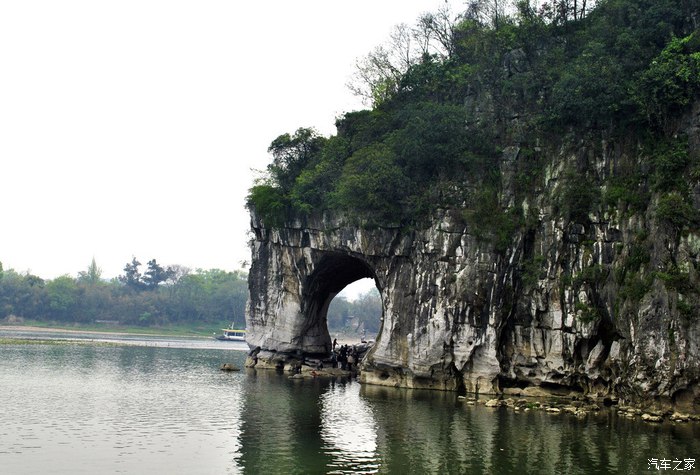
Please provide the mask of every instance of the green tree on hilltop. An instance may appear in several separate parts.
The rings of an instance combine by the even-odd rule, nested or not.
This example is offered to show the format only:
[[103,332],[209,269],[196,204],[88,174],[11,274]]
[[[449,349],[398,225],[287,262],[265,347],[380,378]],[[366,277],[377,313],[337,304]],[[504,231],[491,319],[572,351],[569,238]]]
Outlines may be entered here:
[[291,191],[296,178],[304,168],[308,166],[324,146],[326,139],[319,135],[315,130],[308,128],[299,128],[292,136],[286,133],[276,138],[267,149],[273,158],[272,163],[267,167],[274,184],[286,191]]

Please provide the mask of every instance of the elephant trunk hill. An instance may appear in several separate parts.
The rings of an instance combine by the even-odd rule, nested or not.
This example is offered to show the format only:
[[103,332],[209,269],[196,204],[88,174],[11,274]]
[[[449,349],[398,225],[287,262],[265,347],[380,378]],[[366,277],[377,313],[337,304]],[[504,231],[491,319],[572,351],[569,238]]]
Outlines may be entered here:
[[[426,57],[408,69],[390,97],[379,100],[371,111],[349,113],[338,121],[338,136],[325,139],[303,129],[272,142],[271,180],[250,190],[252,261],[246,317],[249,345],[267,362],[303,355],[327,356],[332,348],[325,315],[332,298],[352,281],[373,278],[382,300],[382,325],[377,340],[360,365],[362,383],[490,394],[553,394],[606,397],[665,410],[700,413],[700,110],[700,36],[697,31],[697,4],[690,1],[668,29],[656,31],[655,47],[646,42],[659,22],[639,18],[676,12],[676,2],[600,1],[594,11],[561,24],[522,12],[515,20],[490,26],[467,20],[455,25],[449,58]],[[613,48],[633,36],[639,49]],[[640,16],[617,14],[634,4]],[[476,46],[488,49],[477,56]]]
[[[616,396],[634,402],[651,400],[687,411],[698,411],[700,366],[697,269],[700,250],[700,235],[680,232],[656,219],[652,210],[637,214],[592,212],[588,224],[571,223],[551,212],[567,165],[581,162],[603,173],[627,158],[614,144],[600,144],[597,152],[579,143],[556,148],[546,183],[533,206],[539,209],[536,226],[513,235],[511,244],[504,253],[494,251],[494,244],[477,236],[449,209],[436,209],[430,227],[408,231],[393,226],[365,229],[345,224],[342,216],[330,214],[287,223],[284,227],[267,229],[253,212],[252,266],[249,276],[248,341],[251,346],[282,353],[328,353],[331,343],[324,315],[332,298],[350,282],[366,277],[374,278],[383,302],[383,324],[376,343],[364,361],[361,376],[363,382],[384,385],[496,393],[508,388],[532,387]],[[505,182],[519,151],[516,146],[505,150],[501,164]],[[512,199],[505,189],[500,198],[505,209]],[[694,187],[694,206],[700,205],[700,186]]]

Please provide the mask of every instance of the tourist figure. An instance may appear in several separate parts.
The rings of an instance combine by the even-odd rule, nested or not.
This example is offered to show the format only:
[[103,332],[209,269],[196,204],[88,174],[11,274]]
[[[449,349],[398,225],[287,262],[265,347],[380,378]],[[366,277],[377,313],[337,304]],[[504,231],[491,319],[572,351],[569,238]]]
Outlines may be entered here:
[[261,346],[257,346],[249,352],[249,356],[251,357],[253,361],[253,365],[256,365],[258,362],[258,354],[259,354],[261,350]]
[[355,364],[356,360],[354,348],[354,346],[350,351],[347,357],[347,369],[352,372],[353,368],[353,364]]
[[303,366],[306,365],[306,357],[301,355],[301,359],[297,361],[294,367],[294,374],[301,374],[303,369]]
[[341,364],[341,369],[346,371],[347,367],[347,347],[343,344],[340,349],[339,360]]
[[336,338],[335,340],[334,338],[332,346],[332,350],[335,351],[335,349],[338,343]]

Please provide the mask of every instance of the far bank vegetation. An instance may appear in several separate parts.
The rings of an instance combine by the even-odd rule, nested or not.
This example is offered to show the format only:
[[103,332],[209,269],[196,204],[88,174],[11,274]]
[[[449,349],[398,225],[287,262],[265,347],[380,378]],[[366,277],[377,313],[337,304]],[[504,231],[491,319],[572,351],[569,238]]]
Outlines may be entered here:
[[[226,271],[218,269],[192,270],[178,265],[162,266],[153,258],[145,266],[134,258],[124,266],[124,274],[112,279],[104,279],[100,268],[93,260],[86,270],[75,277],[65,275],[52,279],[45,279],[27,272],[21,273],[11,269],[3,270],[0,263],[0,322],[10,323],[37,322],[62,326],[84,326],[160,328],[174,326],[209,329],[233,325],[237,328],[245,328],[245,307],[247,299],[247,274],[243,271]],[[340,296],[335,298],[328,312],[328,324],[331,332],[377,334],[382,307],[375,289],[351,301]]]

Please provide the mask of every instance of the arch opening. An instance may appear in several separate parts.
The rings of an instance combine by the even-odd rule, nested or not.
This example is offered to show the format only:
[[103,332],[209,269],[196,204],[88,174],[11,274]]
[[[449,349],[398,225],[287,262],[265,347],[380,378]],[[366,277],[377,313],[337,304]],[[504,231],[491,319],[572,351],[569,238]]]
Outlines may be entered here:
[[[332,342],[339,334],[336,330],[332,339],[329,328],[328,313],[331,304],[339,293],[349,285],[369,278],[376,290],[377,300],[381,303],[380,291],[377,285],[374,271],[368,263],[359,258],[339,253],[331,253],[324,256],[317,265],[315,270],[307,279],[304,286],[302,301],[302,311],[305,323],[303,331],[305,335],[309,333],[319,335],[325,342],[326,354],[330,355],[332,348]],[[362,335],[358,335],[357,342],[360,342]]]
[[381,296],[374,280],[366,278],[351,283],[332,299],[327,312],[326,319],[331,338],[346,342],[357,342],[364,343],[376,340],[380,327],[383,313]]

